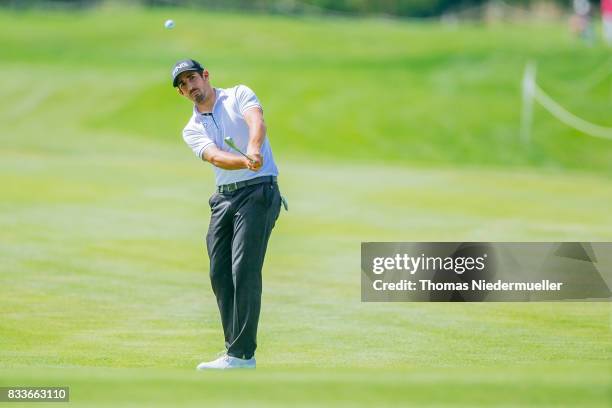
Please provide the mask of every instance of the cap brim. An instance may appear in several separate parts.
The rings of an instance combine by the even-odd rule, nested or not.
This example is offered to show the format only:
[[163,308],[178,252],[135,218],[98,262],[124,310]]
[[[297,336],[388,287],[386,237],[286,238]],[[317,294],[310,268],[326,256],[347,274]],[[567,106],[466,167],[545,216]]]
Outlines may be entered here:
[[181,70],[177,73],[173,80],[173,87],[177,87],[178,86],[177,84],[179,76],[184,72],[193,71],[199,72],[200,70],[200,69],[192,67]]

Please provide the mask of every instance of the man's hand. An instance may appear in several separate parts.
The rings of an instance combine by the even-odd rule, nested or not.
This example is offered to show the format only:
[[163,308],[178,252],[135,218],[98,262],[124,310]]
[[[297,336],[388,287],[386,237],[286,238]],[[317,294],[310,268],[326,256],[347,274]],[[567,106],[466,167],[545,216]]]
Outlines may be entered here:
[[249,156],[252,160],[253,161],[248,161],[248,164],[247,168],[252,171],[259,171],[263,165],[263,157],[260,153],[259,151],[249,149],[247,152],[247,156]]

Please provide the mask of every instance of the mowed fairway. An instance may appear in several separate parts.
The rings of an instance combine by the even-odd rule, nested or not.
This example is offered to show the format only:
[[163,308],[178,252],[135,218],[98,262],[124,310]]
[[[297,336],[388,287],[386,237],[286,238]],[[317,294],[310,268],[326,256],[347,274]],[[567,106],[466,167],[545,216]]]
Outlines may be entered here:
[[[485,28],[363,20],[312,19],[130,10],[101,10],[89,13],[0,13],[3,31],[0,46],[0,385],[70,385],[72,406],[246,406],[609,407],[610,399],[611,310],[608,303],[484,303],[478,304],[360,303],[360,241],[539,241],[543,240],[612,241],[612,142],[587,139],[537,110],[533,146],[518,143],[519,82],[523,64],[529,56],[543,61],[550,74],[549,84],[558,84],[608,57],[604,48],[583,49],[566,37],[561,26]],[[213,188],[212,170],[195,159],[179,137],[191,107],[169,87],[169,69],[175,60],[189,54],[204,60],[220,87],[246,82],[260,94],[281,170],[280,187],[289,200],[290,212],[282,212],[271,240],[264,273],[264,294],[256,372],[196,373],[194,366],[222,350],[222,336],[215,301],[210,288],[203,238],[209,218],[208,200]],[[559,92],[580,115],[606,126],[610,106],[609,79],[578,99]],[[164,31],[161,24],[170,16],[178,23],[174,32]]]

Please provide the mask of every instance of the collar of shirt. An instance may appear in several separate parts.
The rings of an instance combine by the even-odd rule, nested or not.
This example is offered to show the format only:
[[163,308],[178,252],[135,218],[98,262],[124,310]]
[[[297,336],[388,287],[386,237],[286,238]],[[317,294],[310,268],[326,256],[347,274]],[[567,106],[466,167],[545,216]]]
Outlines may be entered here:
[[220,100],[225,99],[227,96],[223,90],[219,88],[213,88],[213,89],[215,93],[215,101],[212,108],[211,112],[205,112],[203,113],[198,111],[197,107],[198,106],[194,104],[193,108],[193,112],[195,116],[195,117],[200,118],[204,116],[209,116],[214,114],[216,108],[220,102]]

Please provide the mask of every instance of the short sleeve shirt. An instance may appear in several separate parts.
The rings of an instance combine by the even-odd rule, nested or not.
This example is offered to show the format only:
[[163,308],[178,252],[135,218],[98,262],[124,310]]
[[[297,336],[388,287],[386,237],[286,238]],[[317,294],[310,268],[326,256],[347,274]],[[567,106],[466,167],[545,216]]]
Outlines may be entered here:
[[[250,88],[244,85],[239,85],[228,89],[215,88],[216,100],[211,112],[207,113],[200,113],[194,105],[192,116],[183,131],[183,139],[200,160],[205,150],[213,145],[222,150],[235,153],[224,141],[225,137],[232,137],[236,145],[241,151],[246,152],[249,140],[249,128],[242,114],[254,107],[262,108],[257,96]],[[278,170],[274,160],[268,136],[266,135],[261,148],[264,163],[261,169],[256,172],[247,169],[233,170],[227,170],[214,166],[216,185],[222,185],[264,176],[278,176]]]

